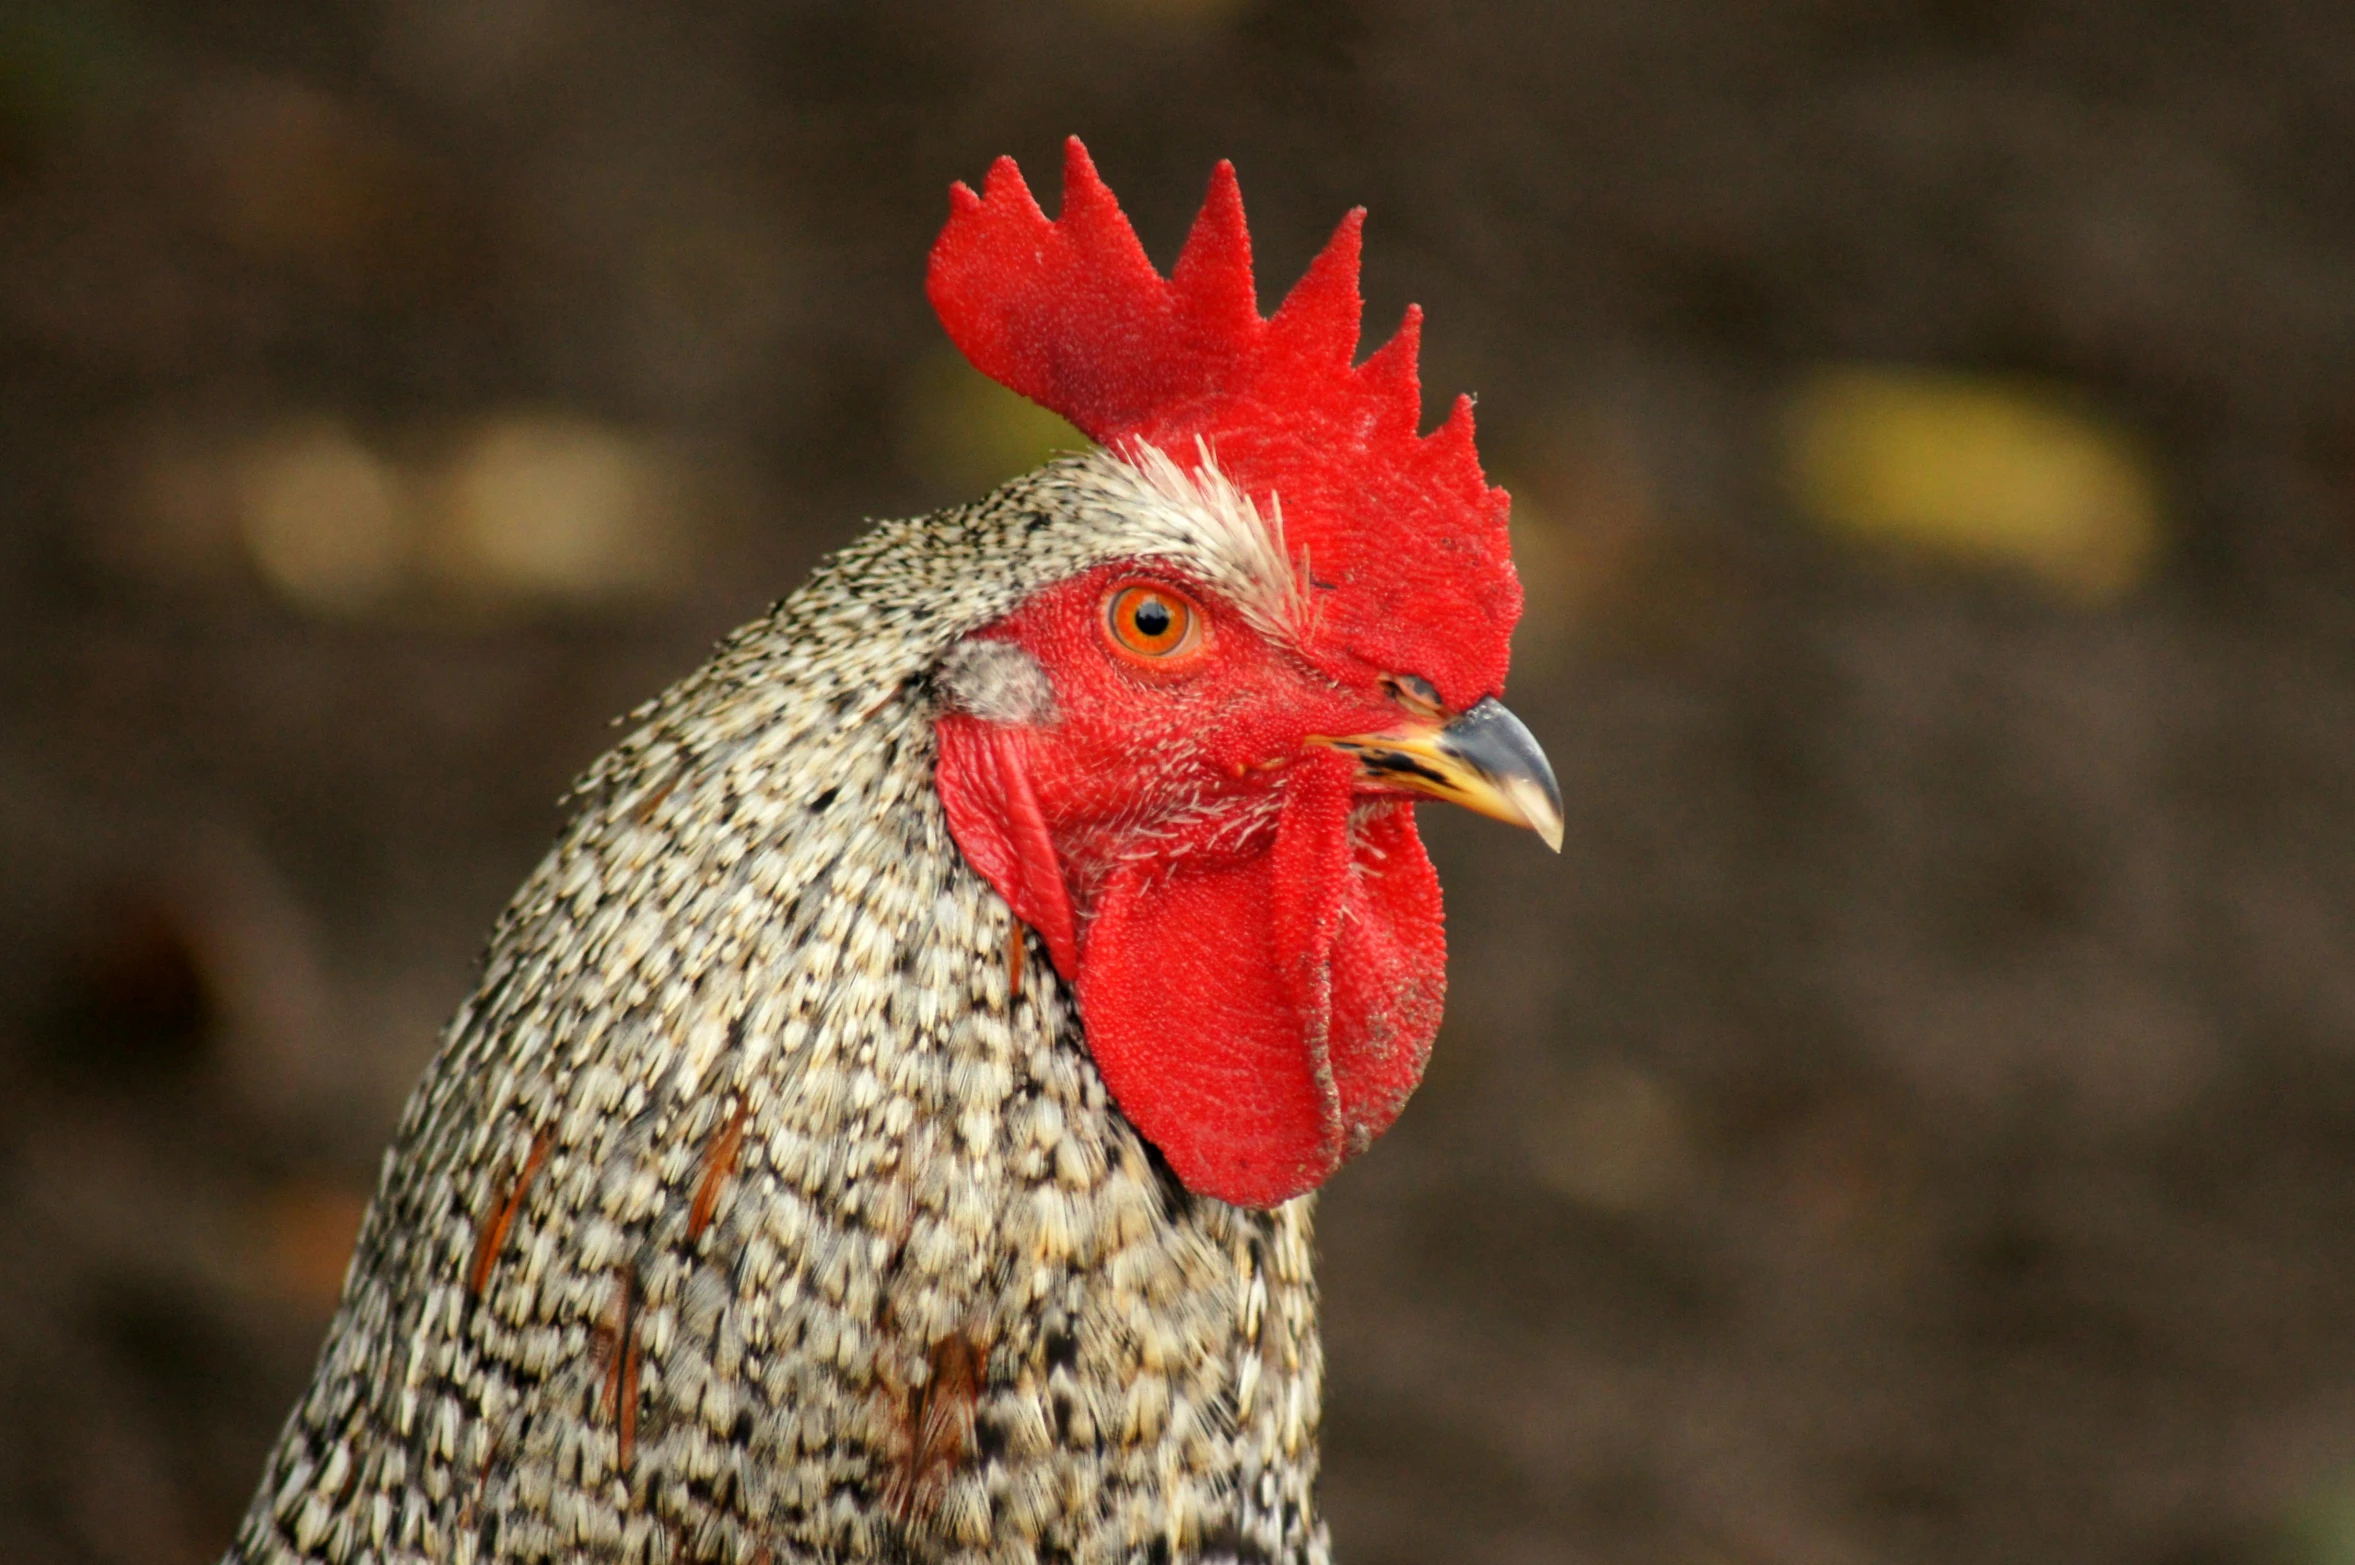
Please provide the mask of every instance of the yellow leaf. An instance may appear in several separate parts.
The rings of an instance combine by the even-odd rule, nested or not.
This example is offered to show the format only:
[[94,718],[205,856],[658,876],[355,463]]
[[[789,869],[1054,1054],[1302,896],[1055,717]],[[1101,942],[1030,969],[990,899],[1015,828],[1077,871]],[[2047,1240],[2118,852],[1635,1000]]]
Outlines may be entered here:
[[1836,533],[1911,547],[1948,558],[2021,568],[2073,598],[2094,602],[2112,601],[2144,580],[2154,562],[2160,539],[2158,484],[2129,433],[2034,384],[1927,371],[1847,367],[1820,371],[1797,388],[1785,411],[1785,466],[1794,497],[1808,517]]

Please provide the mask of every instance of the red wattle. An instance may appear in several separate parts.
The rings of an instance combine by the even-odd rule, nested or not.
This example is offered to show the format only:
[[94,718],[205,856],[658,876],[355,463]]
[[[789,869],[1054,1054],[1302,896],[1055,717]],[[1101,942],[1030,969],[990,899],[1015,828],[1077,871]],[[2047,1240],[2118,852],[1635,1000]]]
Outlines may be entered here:
[[1345,1108],[1343,1158],[1354,1157],[1391,1126],[1420,1082],[1444,1009],[1446,952],[1440,883],[1418,835],[1412,806],[1399,801],[1360,821],[1348,901],[1331,949],[1332,1060],[1338,1094]]
[[937,784],[959,849],[1047,944],[1059,971],[1074,982],[1090,1052],[1117,1104],[1192,1191],[1243,1206],[1268,1207],[1314,1188],[1390,1126],[1421,1077],[1443,1005],[1445,949],[1439,885],[1405,803],[1383,804],[1352,823],[1354,763],[1334,752],[1310,752],[1288,769],[1274,842],[1244,857],[1181,853],[1116,866],[1080,925],[1026,765],[1023,733],[958,715],[941,719]]
[[1117,1102],[1191,1190],[1244,1206],[1267,1207],[1316,1187],[1390,1124],[1421,1076],[1437,1026],[1444,985],[1444,942],[1437,881],[1403,805],[1375,817],[1372,842],[1352,851],[1348,762],[1318,755],[1295,765],[1274,846],[1252,857],[1216,864],[1135,866],[1116,875],[1082,935],[1079,1001],[1092,1054]]

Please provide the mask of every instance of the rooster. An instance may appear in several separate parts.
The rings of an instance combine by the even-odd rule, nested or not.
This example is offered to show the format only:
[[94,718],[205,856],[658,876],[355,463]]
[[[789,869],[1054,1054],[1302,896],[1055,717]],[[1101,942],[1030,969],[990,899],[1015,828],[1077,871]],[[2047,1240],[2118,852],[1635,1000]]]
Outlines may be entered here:
[[876,526],[664,696],[584,779],[571,825],[501,918],[480,980],[403,1115],[321,1358],[230,1552],[231,1561],[1323,1562],[1331,1550],[1314,1501],[1322,1365],[1312,1264],[1312,1192],[1391,1124],[1422,1075],[1444,999],[1442,900],[1412,806],[1436,796],[1560,838],[1560,801],[1541,750],[1498,700],[1521,595],[1509,558],[1506,496],[1482,477],[1467,398],[1433,434],[1419,435],[1418,316],[1357,365],[1359,212],[1348,217],[1273,318],[1259,316],[1238,186],[1223,163],[1171,277],[1160,276],[1075,139],[1053,222],[1003,159],[979,196],[960,184],[930,262],[928,293],[951,336],[978,369],[1067,417],[1096,442],[962,508]]

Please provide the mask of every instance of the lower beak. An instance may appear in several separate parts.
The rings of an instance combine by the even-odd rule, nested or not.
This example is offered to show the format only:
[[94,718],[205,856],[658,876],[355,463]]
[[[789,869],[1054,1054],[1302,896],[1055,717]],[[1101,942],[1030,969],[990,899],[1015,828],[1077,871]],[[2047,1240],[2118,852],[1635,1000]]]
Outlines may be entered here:
[[1363,778],[1461,805],[1491,818],[1532,829],[1558,854],[1561,846],[1563,823],[1560,793],[1547,758],[1524,725],[1496,699],[1487,697],[1446,724],[1408,723],[1381,733],[1342,737],[1310,735],[1307,742],[1332,748],[1355,757]]

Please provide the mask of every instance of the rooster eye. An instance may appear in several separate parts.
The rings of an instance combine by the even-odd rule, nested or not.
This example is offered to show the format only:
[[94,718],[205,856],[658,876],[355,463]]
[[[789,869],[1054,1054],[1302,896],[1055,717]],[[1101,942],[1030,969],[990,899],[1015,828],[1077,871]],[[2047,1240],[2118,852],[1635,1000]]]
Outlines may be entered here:
[[1168,588],[1133,583],[1114,590],[1107,601],[1107,631],[1116,649],[1133,657],[1162,661],[1189,649],[1195,641],[1199,614],[1188,598]]

